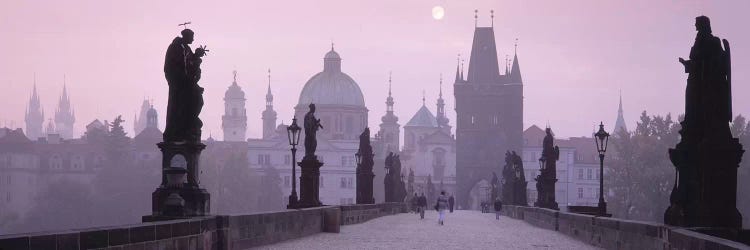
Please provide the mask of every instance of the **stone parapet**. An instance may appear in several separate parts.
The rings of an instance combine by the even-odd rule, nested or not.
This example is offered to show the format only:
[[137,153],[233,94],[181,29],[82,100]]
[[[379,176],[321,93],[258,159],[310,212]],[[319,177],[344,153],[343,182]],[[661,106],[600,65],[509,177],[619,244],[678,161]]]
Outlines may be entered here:
[[[699,233],[710,229],[686,228],[679,228],[657,223],[646,222],[563,212],[541,208],[504,205],[502,214],[512,218],[523,220],[535,226],[557,231],[591,245],[608,249],[667,249],[671,250],[694,249],[750,249],[749,245],[709,235],[717,230],[712,231],[707,234]],[[737,230],[729,235],[743,236],[747,235],[747,231]]]
[[243,249],[271,244],[323,232],[339,233],[341,225],[362,223],[368,220],[388,215],[407,212],[405,203],[384,203],[380,204],[332,206],[237,215],[223,215],[200,217],[190,219],[165,221],[57,232],[46,232],[0,236],[0,250],[59,249],[116,249],[120,250],[135,249],[165,249],[210,250]]

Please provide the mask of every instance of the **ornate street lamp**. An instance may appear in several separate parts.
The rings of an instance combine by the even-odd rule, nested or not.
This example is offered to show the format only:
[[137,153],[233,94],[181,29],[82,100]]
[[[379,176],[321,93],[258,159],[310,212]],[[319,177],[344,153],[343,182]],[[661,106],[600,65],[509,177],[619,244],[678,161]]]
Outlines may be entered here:
[[600,215],[606,215],[606,204],[603,197],[603,164],[605,153],[607,149],[608,141],[610,134],[605,131],[604,128],[603,122],[600,122],[598,133],[594,134],[594,138],[599,156],[600,160],[600,169],[599,174],[600,174],[599,178],[600,182],[599,199],[598,207]]
[[540,169],[540,173],[544,168],[545,170],[545,166],[546,160],[545,156],[543,156],[539,158]]
[[357,167],[359,167],[362,161],[362,156],[359,151],[356,154],[355,152],[355,156]]
[[296,147],[299,142],[300,132],[301,128],[297,125],[296,116],[293,119],[292,123],[287,129],[289,144],[291,146],[292,158],[292,187],[291,194],[289,197],[289,203],[287,207],[289,209],[293,209],[297,208],[298,198],[296,190]]

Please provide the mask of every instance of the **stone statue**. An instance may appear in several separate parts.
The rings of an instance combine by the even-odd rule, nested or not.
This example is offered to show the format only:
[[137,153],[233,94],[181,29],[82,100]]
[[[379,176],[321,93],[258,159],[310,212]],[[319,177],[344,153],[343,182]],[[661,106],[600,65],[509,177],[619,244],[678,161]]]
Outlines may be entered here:
[[545,129],[546,135],[543,140],[543,144],[542,155],[539,160],[544,163],[541,167],[539,176],[535,177],[537,192],[537,200],[534,206],[552,209],[557,209],[559,208],[555,198],[556,168],[556,162],[559,158],[559,147],[553,145],[554,141],[554,138],[550,127]]
[[670,205],[664,213],[664,222],[669,225],[685,227],[709,227],[742,228],[742,216],[736,207],[737,189],[737,172],[744,150],[738,139],[732,137],[729,126],[732,117],[731,94],[731,60],[728,40],[721,41],[712,34],[709,17],[700,16],[695,18],[696,38],[690,52],[689,60],[679,58],[688,76],[685,96],[685,119],[681,122],[680,141],[674,148],[669,149],[669,158],[676,169],[674,186],[670,195]]
[[184,29],[181,33],[182,37],[175,37],[168,48],[165,57],[164,69],[165,77],[169,86],[169,92],[166,124],[165,131],[163,135],[164,142],[200,142],[202,123],[199,117],[203,104],[203,88],[198,85],[201,73],[200,66],[202,62],[201,57],[205,56],[207,51],[204,47],[200,47],[194,54],[190,46],[194,39],[194,32],[189,29]]
[[698,16],[695,22],[697,33],[694,44],[690,50],[689,61],[679,57],[679,62],[683,64],[685,71],[688,75],[686,91],[686,101],[685,118],[682,123],[683,135],[699,141],[708,133],[715,134],[722,137],[732,136],[727,125],[732,120],[731,89],[730,48],[727,40],[723,39],[724,49],[721,40],[712,34],[709,17],[703,16]]
[[360,158],[360,162],[357,167],[356,171],[357,179],[357,197],[356,195],[357,204],[374,204],[373,187],[373,181],[374,175],[373,171],[374,161],[374,156],[372,146],[370,140],[370,132],[369,128],[365,128],[363,132],[359,135],[360,143],[359,148],[357,153]]
[[304,143],[305,147],[305,157],[314,157],[317,146],[317,142],[316,135],[318,129],[323,129],[323,127],[320,123],[320,119],[316,119],[314,114],[315,110],[315,105],[310,103],[309,108],[309,112],[305,115],[304,119],[305,139]]

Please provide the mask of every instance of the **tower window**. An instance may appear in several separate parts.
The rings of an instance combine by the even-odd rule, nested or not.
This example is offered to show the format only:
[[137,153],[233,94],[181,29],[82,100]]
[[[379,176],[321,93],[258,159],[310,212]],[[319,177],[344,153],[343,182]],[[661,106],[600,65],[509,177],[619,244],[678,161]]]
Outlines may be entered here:
[[471,124],[475,124],[475,118],[472,114],[471,118],[470,122],[471,120]]
[[237,116],[237,112],[236,108],[232,108],[231,112],[231,116]]

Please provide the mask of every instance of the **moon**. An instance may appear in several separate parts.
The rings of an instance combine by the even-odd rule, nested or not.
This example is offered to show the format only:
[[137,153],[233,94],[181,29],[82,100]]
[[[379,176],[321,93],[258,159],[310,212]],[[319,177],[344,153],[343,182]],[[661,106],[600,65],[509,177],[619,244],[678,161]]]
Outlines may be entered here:
[[432,17],[436,20],[440,20],[444,17],[445,13],[445,11],[443,7],[441,6],[436,6],[432,8]]

